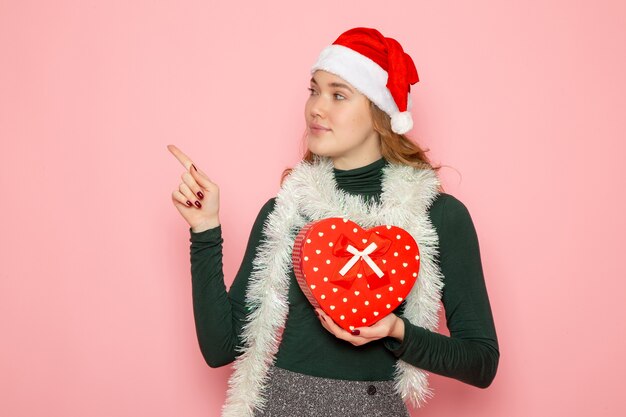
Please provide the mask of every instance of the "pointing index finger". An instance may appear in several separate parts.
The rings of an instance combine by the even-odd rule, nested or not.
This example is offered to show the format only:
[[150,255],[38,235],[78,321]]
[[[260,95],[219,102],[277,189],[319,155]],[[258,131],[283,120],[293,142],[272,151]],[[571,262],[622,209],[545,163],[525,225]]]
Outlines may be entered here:
[[189,171],[192,164],[192,160],[179,149],[174,145],[168,145],[167,147],[168,149],[188,171]]

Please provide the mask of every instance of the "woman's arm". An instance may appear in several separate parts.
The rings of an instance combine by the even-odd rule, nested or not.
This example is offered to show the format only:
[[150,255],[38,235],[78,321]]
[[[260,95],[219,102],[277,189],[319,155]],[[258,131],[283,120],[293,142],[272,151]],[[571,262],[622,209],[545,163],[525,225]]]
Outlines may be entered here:
[[212,367],[219,367],[232,362],[238,354],[236,349],[239,345],[241,330],[248,312],[245,306],[245,293],[257,247],[262,237],[263,228],[266,218],[273,209],[275,197],[265,203],[257,217],[251,231],[243,261],[228,293],[224,283],[222,256],[223,241],[221,225],[198,233],[193,232],[190,227],[190,249],[193,305],[196,331],[201,351],[208,365]]
[[445,309],[447,325],[450,332],[450,337],[414,325],[404,318],[404,336],[402,342],[388,337],[384,343],[399,359],[430,372],[453,378],[480,388],[487,388],[494,379],[499,361],[499,347],[483,274],[478,241],[475,229],[468,210],[459,200],[447,194],[441,194],[431,209],[431,218],[439,235],[440,265],[444,278],[442,301]]

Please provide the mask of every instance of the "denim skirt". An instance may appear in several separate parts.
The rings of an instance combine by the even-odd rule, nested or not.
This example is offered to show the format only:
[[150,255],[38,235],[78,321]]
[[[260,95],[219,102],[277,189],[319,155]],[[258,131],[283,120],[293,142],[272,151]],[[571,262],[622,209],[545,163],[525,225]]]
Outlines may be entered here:
[[408,409],[398,393],[394,390],[394,381],[355,381],[334,379],[311,376],[271,366],[269,370],[269,382],[264,391],[267,401],[265,410],[256,410],[255,417],[354,417],[360,417],[364,416],[373,417],[410,417]]

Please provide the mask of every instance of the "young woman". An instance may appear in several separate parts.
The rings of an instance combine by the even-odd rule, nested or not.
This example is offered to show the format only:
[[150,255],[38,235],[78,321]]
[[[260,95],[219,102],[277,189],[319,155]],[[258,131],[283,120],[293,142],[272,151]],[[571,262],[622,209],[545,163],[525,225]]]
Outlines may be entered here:
[[[369,28],[355,28],[344,33],[331,45],[324,49],[311,70],[310,96],[305,105],[308,150],[300,164],[284,173],[280,192],[262,207],[250,234],[244,259],[229,291],[225,288],[222,267],[222,232],[219,220],[219,188],[174,145],[168,147],[185,168],[179,188],[172,193],[173,203],[190,226],[191,262],[195,323],[201,350],[211,368],[235,362],[223,416],[409,416],[405,401],[420,407],[430,395],[426,372],[436,373],[485,389],[496,375],[499,356],[498,344],[482,270],[477,236],[468,210],[457,198],[442,192],[436,172],[422,150],[404,135],[412,128],[409,90],[418,80],[416,67],[397,41]],[[346,217],[366,229],[379,225],[393,225],[405,229],[419,245],[420,265],[417,283],[397,309],[374,324],[346,331],[321,309],[312,307],[296,280],[291,258],[296,234],[307,223],[330,217]],[[439,302],[443,303],[450,337],[437,333]]]

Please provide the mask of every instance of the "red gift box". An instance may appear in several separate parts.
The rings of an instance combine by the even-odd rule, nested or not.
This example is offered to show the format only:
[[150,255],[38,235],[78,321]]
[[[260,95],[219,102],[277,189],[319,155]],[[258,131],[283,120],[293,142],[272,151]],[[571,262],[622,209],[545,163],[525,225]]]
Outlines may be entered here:
[[334,217],[309,223],[302,228],[296,238],[292,254],[294,273],[303,292],[311,304],[322,309],[341,327],[347,330],[351,330],[357,327],[370,326],[389,314],[406,298],[417,279],[420,264],[419,249],[415,240],[408,232],[398,226],[384,225],[364,229],[354,222],[344,218]]

